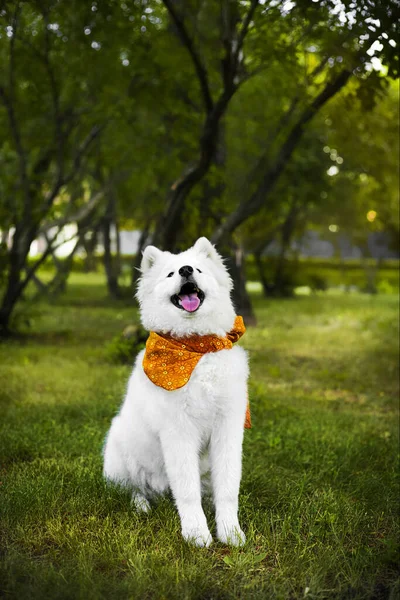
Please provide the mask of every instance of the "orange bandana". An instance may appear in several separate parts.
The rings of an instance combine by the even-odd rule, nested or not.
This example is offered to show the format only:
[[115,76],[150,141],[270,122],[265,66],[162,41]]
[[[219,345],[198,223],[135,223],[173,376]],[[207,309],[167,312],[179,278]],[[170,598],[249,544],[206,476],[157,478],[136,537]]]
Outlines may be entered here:
[[[145,373],[154,384],[169,391],[179,389],[187,383],[203,354],[232,348],[233,344],[244,334],[245,328],[242,316],[236,316],[234,327],[224,338],[215,335],[193,336],[189,338],[173,338],[172,336],[150,332],[146,345],[146,350],[143,360],[143,368]],[[250,408],[248,403],[246,413],[245,428],[251,428]]]

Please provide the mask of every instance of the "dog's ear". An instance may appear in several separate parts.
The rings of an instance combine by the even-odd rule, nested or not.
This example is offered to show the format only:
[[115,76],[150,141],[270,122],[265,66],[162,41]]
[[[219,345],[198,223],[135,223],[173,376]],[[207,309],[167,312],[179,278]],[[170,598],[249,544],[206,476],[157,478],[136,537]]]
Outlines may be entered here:
[[212,243],[205,237],[201,237],[194,243],[194,249],[199,253],[219,264],[223,263],[221,256],[220,256]]
[[145,248],[143,252],[141,264],[140,269],[143,274],[149,271],[158,259],[162,256],[163,252],[154,246],[150,245]]
[[196,242],[193,247],[200,255],[212,260],[216,267],[215,271],[215,275],[219,282],[229,290],[231,290],[233,286],[231,278],[224,264],[224,260],[217,251],[213,244],[205,237],[200,237]]

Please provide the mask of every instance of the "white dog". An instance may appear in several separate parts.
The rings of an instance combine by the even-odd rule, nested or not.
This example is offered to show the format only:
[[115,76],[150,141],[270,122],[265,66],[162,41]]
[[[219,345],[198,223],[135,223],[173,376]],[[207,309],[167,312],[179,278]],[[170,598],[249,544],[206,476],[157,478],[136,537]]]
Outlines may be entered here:
[[[133,500],[138,510],[149,511],[151,496],[171,490],[180,516],[183,538],[198,546],[208,546],[212,541],[201,502],[201,474],[211,469],[211,480],[216,513],[217,535],[222,542],[237,545],[243,545],[246,539],[238,523],[238,497],[241,474],[242,443],[247,400],[248,359],[243,348],[224,342],[237,319],[230,297],[232,282],[220,256],[208,240],[202,236],[189,250],[176,255],[148,246],[143,254],[138,294],[143,326],[152,332],[145,350],[138,354],[128,385],[126,396],[119,413],[113,420],[107,436],[104,451],[104,474],[107,480],[129,486],[133,491]],[[219,347],[200,355],[186,353],[186,341],[195,340],[198,346],[203,346],[202,340],[210,340]],[[185,371],[193,356],[197,366],[190,372]],[[157,355],[152,349],[157,340],[160,344]],[[173,345],[172,351],[164,346],[163,340]],[[218,352],[221,340],[224,348]]]

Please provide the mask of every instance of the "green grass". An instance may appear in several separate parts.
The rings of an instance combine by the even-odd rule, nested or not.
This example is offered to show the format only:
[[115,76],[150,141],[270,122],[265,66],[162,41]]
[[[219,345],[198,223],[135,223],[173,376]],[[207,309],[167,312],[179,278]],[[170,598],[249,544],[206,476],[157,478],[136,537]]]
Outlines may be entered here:
[[[248,330],[242,344],[250,351],[252,372],[250,387],[253,427],[245,436],[240,516],[249,541],[243,549],[230,549],[216,542],[208,549],[194,549],[181,540],[178,518],[170,498],[161,499],[149,516],[136,515],[125,491],[105,486],[101,476],[101,450],[104,436],[120,403],[130,369],[111,362],[106,344],[138,315],[129,303],[107,301],[101,275],[73,274],[67,295],[52,305],[42,303],[31,310],[31,329],[24,335],[0,344],[0,483],[1,552],[0,597],[24,599],[234,599],[305,598],[392,599],[398,598],[398,410],[398,302],[394,296],[320,295],[271,302],[254,295],[259,326]],[[205,509],[212,524],[212,507],[208,501]]]

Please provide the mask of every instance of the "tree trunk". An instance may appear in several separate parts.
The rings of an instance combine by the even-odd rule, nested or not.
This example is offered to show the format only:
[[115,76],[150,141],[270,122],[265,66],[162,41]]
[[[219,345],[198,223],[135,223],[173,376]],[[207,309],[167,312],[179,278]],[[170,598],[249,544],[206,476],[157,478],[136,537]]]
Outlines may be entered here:
[[8,275],[6,290],[3,297],[0,309],[0,335],[6,335],[9,333],[10,319],[16,303],[19,299],[19,295],[18,291],[20,286],[21,271],[18,265],[10,265],[9,277]]
[[256,318],[253,309],[250,297],[246,289],[245,264],[243,248],[237,248],[222,253],[225,259],[225,263],[232,278],[234,287],[231,296],[236,313],[241,315],[248,326],[256,325]]
[[183,215],[185,208],[185,201],[187,197],[196,184],[199,183],[208,172],[214,158],[218,143],[219,127],[219,121],[222,116],[224,111],[233,92],[232,90],[224,102],[224,108],[219,108],[218,103],[211,114],[207,116],[204,126],[201,141],[200,157],[196,165],[188,169],[181,179],[175,182],[170,189],[165,210],[158,221],[154,234],[154,244],[165,250],[173,251],[176,247],[179,235],[183,228]]
[[287,265],[286,254],[289,248],[298,223],[298,218],[302,207],[294,200],[287,216],[281,228],[281,251],[276,265],[274,287],[275,285],[275,296],[282,297],[290,296],[293,294],[295,281],[292,274],[285,271]]
[[137,282],[139,278],[140,274],[140,267],[142,258],[142,254],[148,242],[151,223],[151,219],[148,219],[143,228],[140,235],[138,244],[138,248],[135,256],[133,262],[132,269],[131,284],[132,290],[135,290]]
[[4,335],[9,333],[10,319],[16,303],[20,298],[25,287],[26,283],[21,282],[22,271],[28,255],[31,242],[35,236],[32,227],[27,227],[17,226],[12,239],[9,255],[9,266],[6,287],[2,300],[0,308],[0,335]]
[[261,251],[257,251],[253,253],[255,263],[263,290],[263,294],[266,298],[271,295],[271,286],[265,274],[264,267],[262,259],[262,249]]
[[281,247],[277,259],[275,266],[273,284],[272,288],[273,290],[273,295],[277,297],[283,297],[291,295],[289,289],[290,283],[287,279],[287,273],[285,272],[286,262],[286,254],[290,241],[290,236],[286,236],[283,232],[281,242]]
[[119,222],[117,216],[115,216],[114,227],[115,225],[116,239],[116,247],[115,268],[117,277],[121,276],[121,246],[120,233]]
[[290,282],[287,281],[287,273],[285,272],[286,262],[286,257],[285,257],[287,246],[282,245],[275,266],[275,270],[273,283],[272,288],[274,297],[285,297],[291,295]]
[[[98,239],[98,225],[89,233],[89,237],[83,236],[82,240],[82,244],[86,254],[84,262],[84,269],[87,273],[96,271],[96,262],[94,254],[97,245]],[[78,223],[78,232],[81,227]]]
[[361,259],[361,263],[363,266],[366,278],[366,286],[364,291],[369,294],[377,294],[378,292],[376,283],[377,279],[378,272],[381,265],[382,259],[378,258],[374,264],[369,264],[368,259],[368,248],[365,244],[365,249],[361,248],[362,255]]
[[40,280],[38,276],[35,274],[31,277],[32,281],[36,286],[38,291],[35,297],[39,297],[43,295],[46,295],[48,291],[48,286]]
[[52,279],[46,285],[34,274],[30,277],[38,289],[37,296],[38,297],[45,295],[55,296],[62,292],[64,292],[66,288],[66,282],[72,266],[73,258],[81,240],[78,237],[78,240],[69,256],[63,260],[57,257],[56,253],[46,232],[44,236],[47,243],[48,252],[52,259],[56,273]]
[[66,291],[67,282],[73,265],[73,260],[76,253],[80,246],[83,238],[79,236],[70,254],[66,257],[64,261],[59,261],[58,269],[56,274],[48,286],[48,290],[50,294],[54,297]]
[[[239,72],[242,66],[243,58],[242,47],[259,0],[252,1],[241,23],[238,15],[233,18],[221,28],[221,39],[224,49],[221,59],[223,88],[217,100],[214,102],[207,69],[201,56],[197,51],[194,40],[189,33],[183,15],[178,13],[174,2],[170,0],[162,0],[168,11],[177,34],[190,56],[199,83],[205,111],[205,116],[199,140],[199,152],[195,164],[190,166],[175,183],[171,186],[166,204],[166,208],[156,225],[153,242],[162,249],[172,251],[176,248],[180,233],[184,227],[183,214],[185,207],[185,200],[195,185],[202,180],[209,170],[217,148],[220,123],[229,105],[230,101],[238,88],[240,79]],[[232,17],[235,4],[231,3],[230,9]]]
[[269,195],[273,190],[275,185],[301,139],[306,125],[330,98],[334,96],[344,87],[351,76],[351,71],[344,70],[336,76],[336,78],[329,82],[308,107],[306,107],[296,122],[292,127],[270,167],[266,171],[260,184],[252,195],[247,199],[245,198],[239,205],[214,232],[211,239],[213,243],[218,243],[227,236],[231,234],[244,222],[253,215],[257,213],[266,203]]
[[102,220],[102,228],[104,249],[103,260],[107,281],[107,285],[109,294],[112,298],[116,299],[121,297],[121,291],[118,284],[118,276],[116,260],[112,255],[111,248],[111,240],[110,236],[112,224],[115,223],[116,211],[116,199],[111,190],[108,195],[105,214]]

